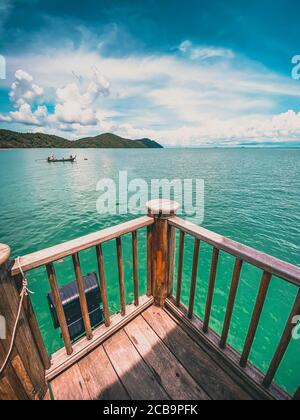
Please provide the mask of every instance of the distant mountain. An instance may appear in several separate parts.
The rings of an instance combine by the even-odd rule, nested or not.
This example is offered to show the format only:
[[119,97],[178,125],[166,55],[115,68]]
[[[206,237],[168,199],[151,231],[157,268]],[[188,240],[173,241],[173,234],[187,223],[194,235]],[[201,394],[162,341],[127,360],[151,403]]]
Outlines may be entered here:
[[146,138],[137,140],[126,139],[110,133],[101,134],[95,137],[89,137],[71,141],[58,136],[40,133],[19,133],[7,130],[0,129],[0,149],[21,148],[145,148],[163,148],[160,144],[155,141]]

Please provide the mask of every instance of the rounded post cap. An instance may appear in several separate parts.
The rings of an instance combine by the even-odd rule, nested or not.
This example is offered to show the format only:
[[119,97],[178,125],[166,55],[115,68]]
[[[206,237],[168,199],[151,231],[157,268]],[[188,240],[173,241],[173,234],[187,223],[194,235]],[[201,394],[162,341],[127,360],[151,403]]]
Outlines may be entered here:
[[147,201],[146,206],[150,215],[155,215],[170,216],[175,215],[180,206],[178,202],[166,199],[154,199],[156,200]]
[[1,266],[7,262],[11,254],[11,250],[9,246],[5,245],[0,243],[0,266]]

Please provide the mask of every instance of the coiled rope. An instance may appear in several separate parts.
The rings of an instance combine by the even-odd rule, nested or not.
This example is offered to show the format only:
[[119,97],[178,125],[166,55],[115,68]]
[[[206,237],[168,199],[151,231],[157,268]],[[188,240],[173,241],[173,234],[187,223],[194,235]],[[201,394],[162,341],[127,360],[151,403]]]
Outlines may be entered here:
[[19,267],[19,270],[22,276],[22,287],[20,295],[20,301],[17,315],[13,331],[11,342],[8,353],[6,357],[2,367],[0,369],[0,376],[3,373],[10,359],[14,346],[17,330],[18,325],[20,318],[22,308],[25,295],[27,297],[29,293],[32,294],[34,293],[28,289],[28,282],[26,277],[21,266],[20,259],[20,257],[17,258],[17,263]]

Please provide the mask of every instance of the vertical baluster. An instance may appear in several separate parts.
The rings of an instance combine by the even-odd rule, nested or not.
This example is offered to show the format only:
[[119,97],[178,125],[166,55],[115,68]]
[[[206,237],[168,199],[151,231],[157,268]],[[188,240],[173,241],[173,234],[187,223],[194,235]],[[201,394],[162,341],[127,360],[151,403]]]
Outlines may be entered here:
[[177,284],[176,303],[176,304],[179,308],[181,300],[182,280],[183,267],[184,249],[184,243],[185,235],[184,231],[180,231],[180,236],[179,255],[178,267]]
[[134,289],[134,302],[135,306],[139,306],[139,294],[138,275],[138,261],[137,242],[137,232],[135,231],[133,232],[132,233],[132,243],[133,263],[133,269]]
[[117,254],[118,263],[119,281],[120,295],[121,315],[125,316],[126,312],[125,295],[124,273],[123,259],[122,250],[122,242],[121,237],[116,238]]
[[96,251],[98,267],[100,283],[100,288],[102,303],[105,322],[106,327],[110,327],[110,319],[108,302],[106,284],[105,274],[104,267],[104,263],[102,246],[101,244],[97,246],[96,247]]
[[211,268],[209,284],[207,300],[206,305],[206,309],[204,321],[203,326],[203,330],[206,334],[208,331],[210,318],[212,306],[216,278],[217,268],[219,256],[219,250],[216,248],[213,249]]
[[295,326],[293,323],[293,318],[300,314],[300,290],[299,290],[292,310],[288,320],[286,326],[279,344],[274,356],[272,360],[268,371],[263,382],[264,387],[269,387],[273,380],[280,365],[292,338],[292,331]]
[[151,296],[153,292],[152,287],[152,226],[148,226],[147,229],[147,296],[149,297]]
[[190,297],[189,301],[188,318],[193,318],[194,304],[196,287],[197,277],[199,258],[200,245],[200,241],[199,239],[195,239],[194,251],[193,264],[192,275],[191,282]]
[[168,253],[168,280],[167,295],[168,297],[173,295],[174,285],[174,277],[175,261],[176,239],[176,231],[175,227],[169,225],[168,228],[168,248],[169,246]]
[[241,367],[245,367],[247,363],[255,337],[259,322],[262,312],[271,280],[271,274],[264,272],[261,281],[260,287],[257,298],[251,321],[247,336],[244,347],[240,362]]
[[49,281],[54,301],[56,311],[64,342],[67,354],[70,355],[73,353],[73,350],[70,337],[68,328],[62,303],[57,282],[56,274],[55,272],[54,265],[51,263],[46,266]]
[[80,266],[80,260],[79,255],[80,254],[76,253],[72,256],[75,273],[78,291],[82,315],[84,323],[86,334],[87,339],[90,340],[93,338],[92,330],[90,320],[85,290],[85,286]]
[[231,286],[228,303],[226,313],[223,329],[222,335],[220,343],[220,347],[224,349],[226,346],[226,344],[230,327],[233,311],[236,296],[238,288],[240,277],[243,261],[238,258],[237,257],[235,264],[232,281]]

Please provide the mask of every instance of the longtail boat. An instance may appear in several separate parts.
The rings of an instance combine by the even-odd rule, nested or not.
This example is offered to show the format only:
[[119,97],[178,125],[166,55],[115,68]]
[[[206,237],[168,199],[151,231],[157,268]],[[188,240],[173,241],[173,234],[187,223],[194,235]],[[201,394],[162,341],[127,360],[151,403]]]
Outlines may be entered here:
[[76,158],[76,156],[68,158],[57,159],[53,157],[48,157],[47,160],[49,163],[68,162],[75,162]]

